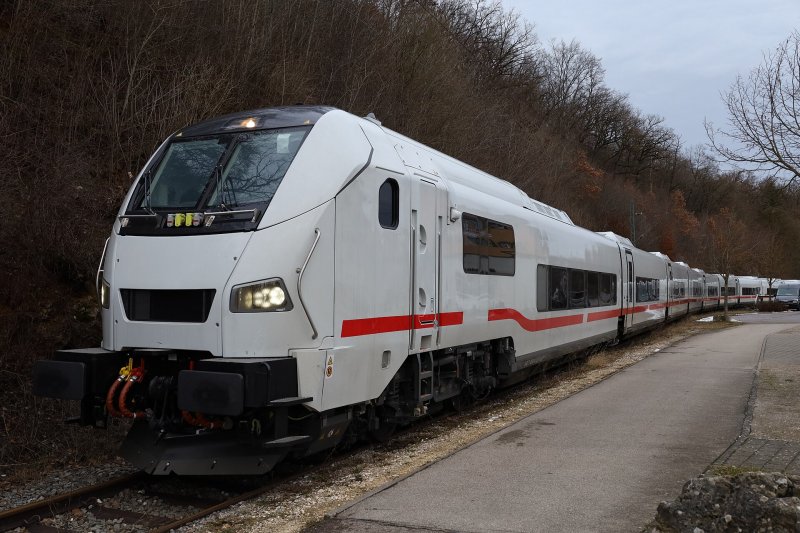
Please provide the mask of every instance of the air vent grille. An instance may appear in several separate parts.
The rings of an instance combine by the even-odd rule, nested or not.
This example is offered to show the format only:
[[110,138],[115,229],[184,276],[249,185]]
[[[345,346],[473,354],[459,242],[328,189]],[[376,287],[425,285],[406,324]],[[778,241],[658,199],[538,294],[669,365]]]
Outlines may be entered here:
[[121,289],[120,293],[127,318],[131,321],[203,323],[207,320],[215,294],[216,289],[172,290]]

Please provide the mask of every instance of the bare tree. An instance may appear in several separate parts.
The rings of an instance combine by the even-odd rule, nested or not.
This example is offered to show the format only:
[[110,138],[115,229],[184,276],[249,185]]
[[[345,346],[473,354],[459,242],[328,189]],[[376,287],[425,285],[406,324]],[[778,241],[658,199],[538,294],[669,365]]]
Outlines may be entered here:
[[723,97],[728,114],[729,129],[717,129],[707,120],[705,126],[711,147],[724,161],[754,170],[763,171],[772,177],[791,182],[800,177],[800,32],[795,31],[772,52],[764,56],[763,63],[753,70],[746,79],[739,76]]
[[736,272],[744,272],[752,267],[754,255],[753,247],[745,224],[737,218],[729,208],[723,207],[716,216],[710,216],[707,223],[708,231],[708,270],[719,273],[723,278],[724,282],[723,293],[724,297],[723,320],[728,321],[728,287],[730,277]]
[[758,243],[757,263],[758,273],[768,281],[768,291],[772,291],[775,281],[783,277],[788,265],[788,260],[786,248],[786,240],[781,238],[778,234],[773,232],[762,236]]

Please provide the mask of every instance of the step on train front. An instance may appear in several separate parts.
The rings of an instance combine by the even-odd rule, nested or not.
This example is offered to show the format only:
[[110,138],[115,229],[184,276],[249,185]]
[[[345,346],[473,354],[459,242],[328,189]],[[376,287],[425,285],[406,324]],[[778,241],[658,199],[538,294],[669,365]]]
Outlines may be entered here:
[[[268,472],[283,459],[308,455],[368,436],[383,440],[397,427],[439,409],[462,406],[547,365],[687,312],[720,306],[719,280],[633,248],[629,242],[576,227],[565,213],[530,199],[515,187],[388,130],[378,122],[327,107],[297,106],[242,112],[205,121],[172,134],[150,158],[127,195],[105,247],[96,279],[103,323],[102,347],[61,351],[34,366],[34,394],[80,402],[79,424],[105,428],[110,417],[133,419],[121,453],[130,463],[154,475],[258,474]],[[673,288],[695,286],[691,295]]]

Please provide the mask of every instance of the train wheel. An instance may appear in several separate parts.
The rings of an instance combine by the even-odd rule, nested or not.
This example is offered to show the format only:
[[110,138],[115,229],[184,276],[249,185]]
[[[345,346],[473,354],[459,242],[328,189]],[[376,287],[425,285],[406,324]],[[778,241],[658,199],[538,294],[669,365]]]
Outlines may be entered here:
[[469,392],[469,389],[465,388],[459,395],[449,400],[450,405],[455,412],[460,413],[467,408],[475,401]]
[[369,434],[372,440],[379,443],[383,443],[388,442],[393,435],[397,427],[397,423],[391,423],[381,420],[380,425],[377,429],[370,430]]

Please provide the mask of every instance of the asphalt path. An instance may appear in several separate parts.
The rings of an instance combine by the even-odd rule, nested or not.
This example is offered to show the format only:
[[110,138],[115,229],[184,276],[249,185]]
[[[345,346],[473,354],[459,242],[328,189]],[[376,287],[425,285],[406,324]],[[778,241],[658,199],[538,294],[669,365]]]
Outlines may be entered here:
[[[767,315],[740,315],[741,326],[694,336],[658,353],[585,390],[539,412],[344,509],[316,527],[314,531],[392,532],[423,531],[500,532],[564,531],[639,531],[653,517],[659,501],[676,498],[686,480],[700,474],[735,441],[742,427],[756,365],[765,336],[786,329],[786,324],[800,322],[800,313],[778,313]],[[766,317],[773,323],[748,323]]]
[[788,324],[796,324],[800,323],[800,312],[796,311],[782,311],[784,312],[768,313],[748,313],[734,316],[733,318],[743,323],[756,324],[775,324],[779,323]]

